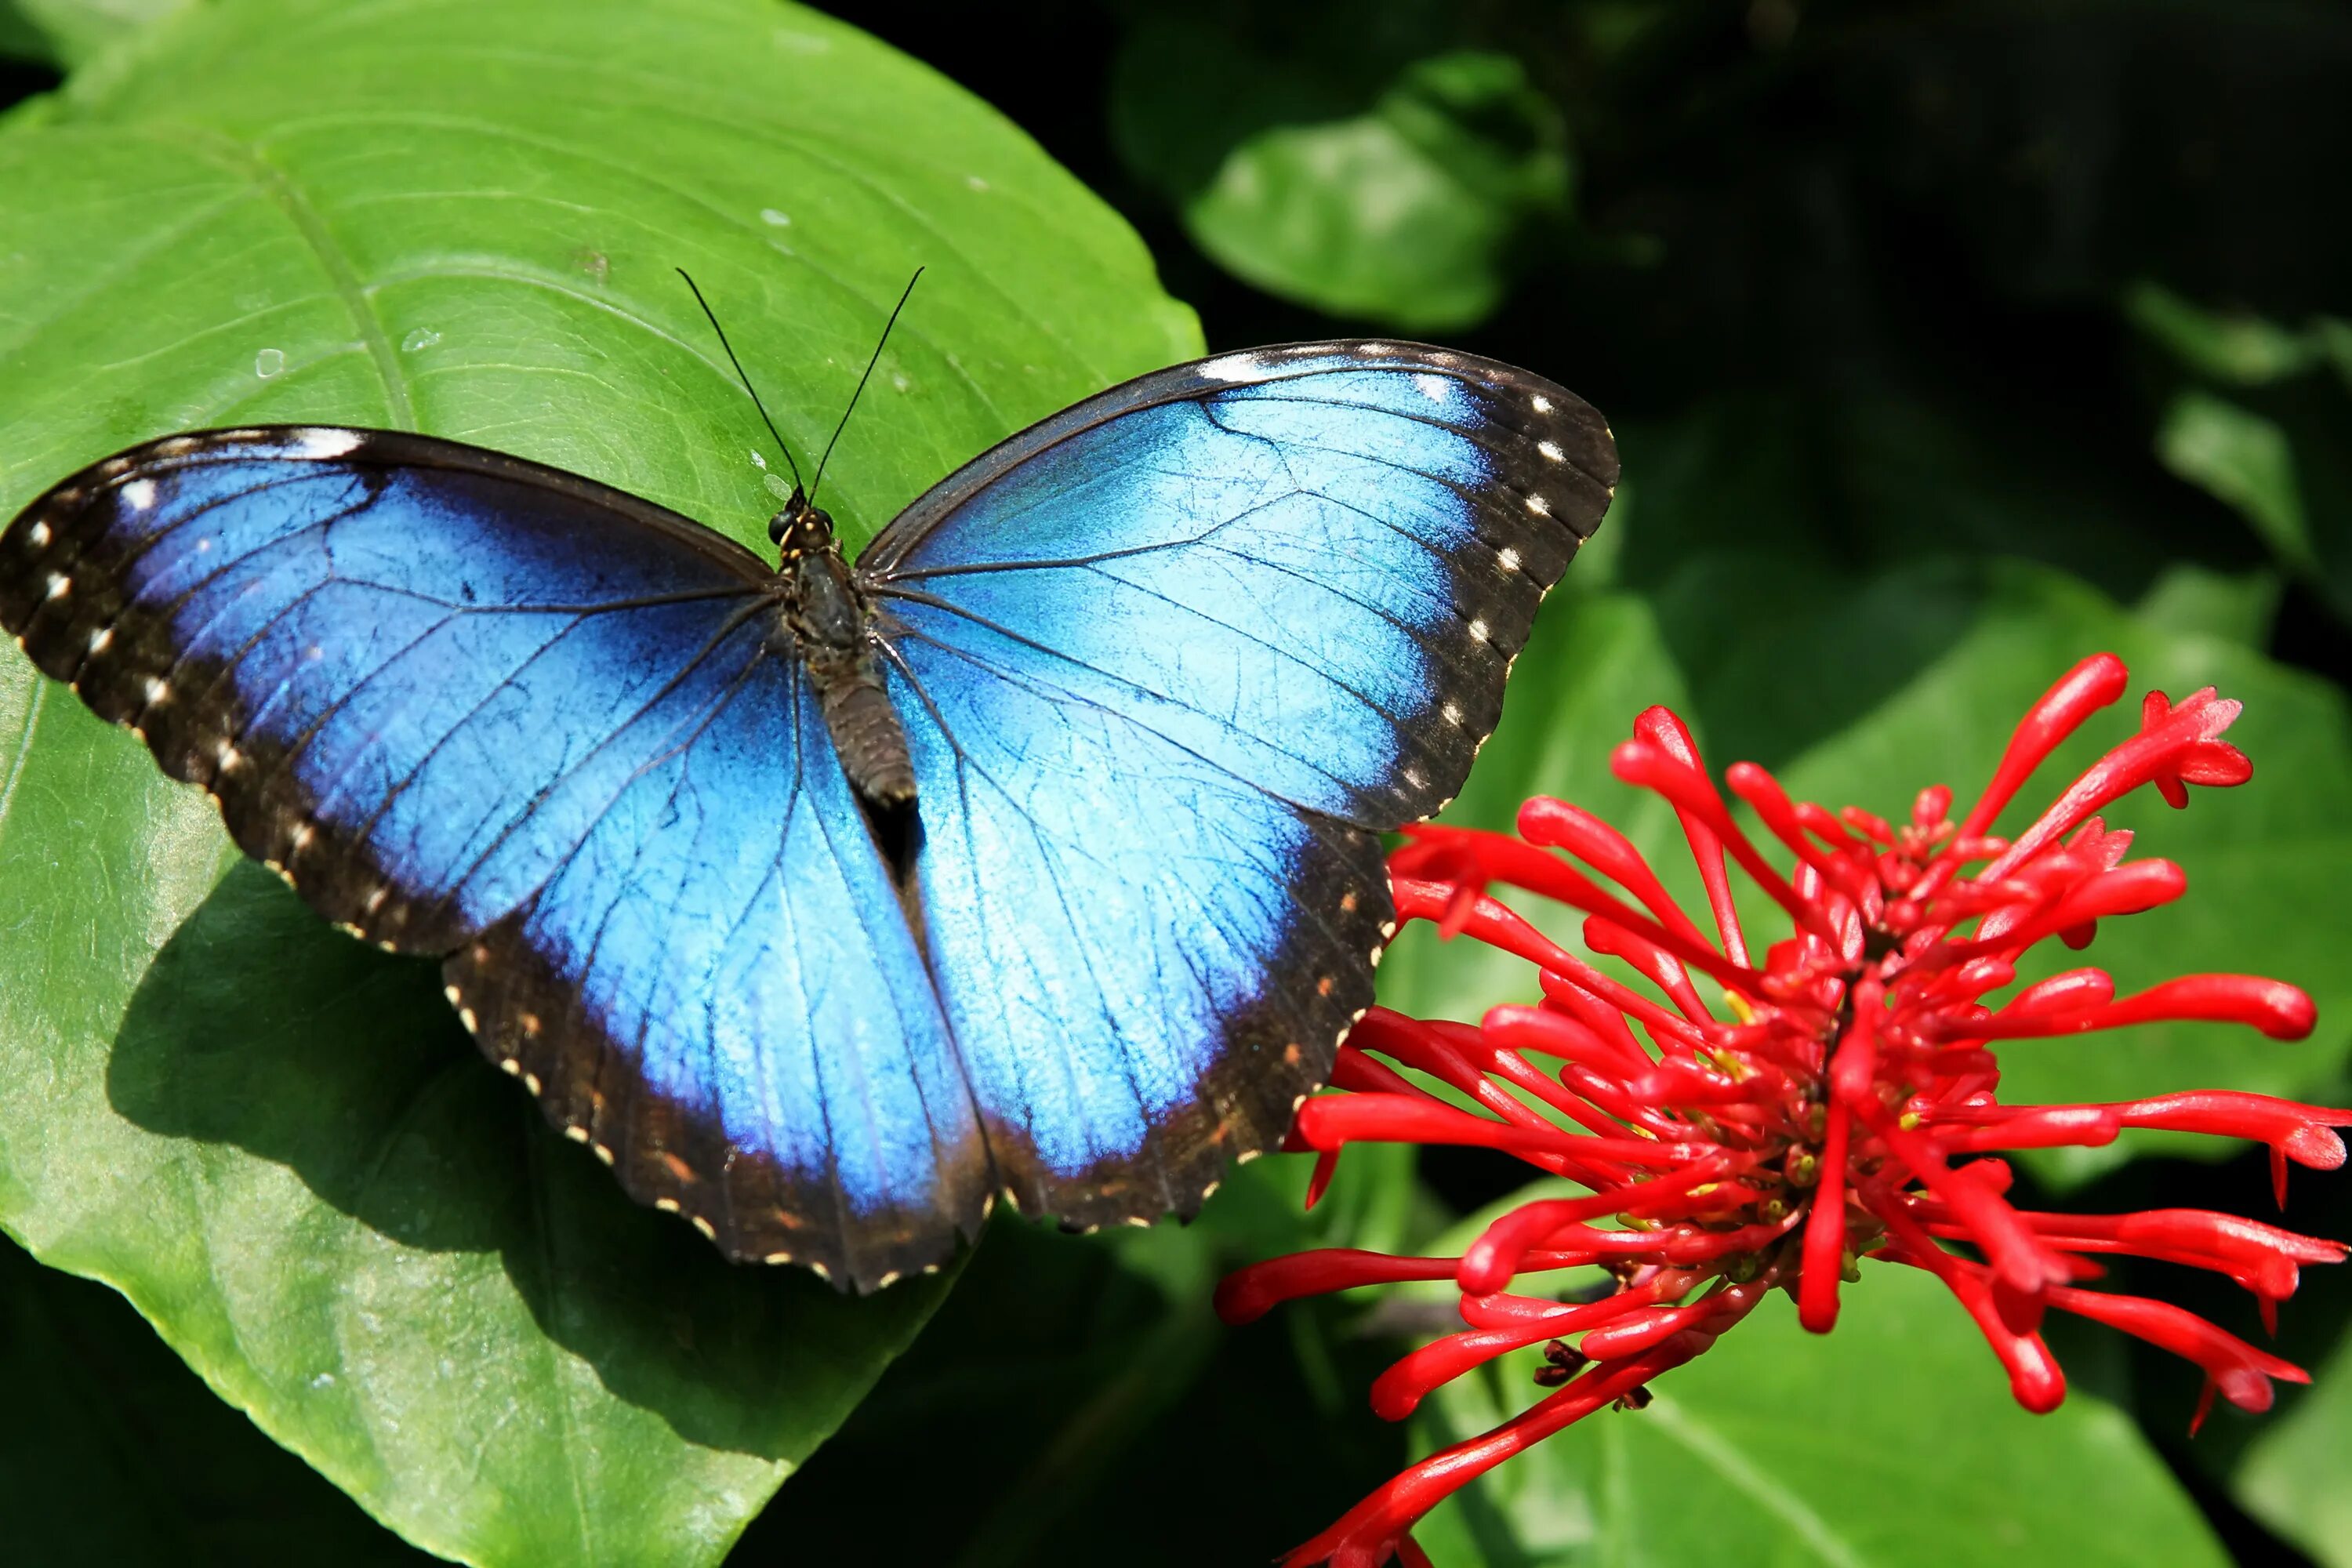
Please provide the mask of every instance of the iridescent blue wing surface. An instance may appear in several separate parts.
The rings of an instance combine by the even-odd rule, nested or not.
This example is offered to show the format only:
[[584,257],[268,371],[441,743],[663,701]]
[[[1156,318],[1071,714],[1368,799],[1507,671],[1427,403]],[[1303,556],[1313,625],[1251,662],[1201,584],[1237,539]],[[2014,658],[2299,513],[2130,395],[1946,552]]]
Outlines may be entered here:
[[1486,359],[1412,345],[1344,342],[1254,351],[1160,372],[1071,407],[952,475],[890,525],[862,557],[916,765],[923,834],[915,868],[931,967],[1003,1183],[1022,1207],[1084,1226],[1195,1211],[1229,1157],[1273,1147],[1371,996],[1372,966],[1392,923],[1378,834],[1433,812],[1454,794],[1499,713],[1505,679],[1542,598],[1605,511],[1618,469],[1612,441],[1594,410],[1551,383]]
[[451,997],[490,1056],[530,1085],[555,1122],[609,1161],[639,1198],[685,1212],[736,1256],[793,1258],[866,1287],[940,1259],[980,1222],[992,1184],[986,1154],[925,965],[776,612],[772,573],[749,552],[677,515],[577,477],[446,441],[380,432],[295,427],[175,436],[95,465],[36,501],[0,539],[0,623],[102,716],[135,728],[168,773],[211,791],[239,845],[277,868],[317,911],[390,948],[443,956]]

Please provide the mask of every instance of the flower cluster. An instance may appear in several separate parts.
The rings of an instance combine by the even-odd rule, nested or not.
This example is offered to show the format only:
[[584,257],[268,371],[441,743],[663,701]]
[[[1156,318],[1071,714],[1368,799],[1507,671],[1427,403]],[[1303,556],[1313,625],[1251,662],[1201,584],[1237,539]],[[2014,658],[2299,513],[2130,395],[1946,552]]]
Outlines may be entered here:
[[[2125,694],[2126,667],[2103,654],[2069,671],[2023,719],[1984,795],[1956,824],[1948,788],[1923,790],[1906,824],[1790,800],[1764,768],[1735,764],[1725,783],[1794,863],[1784,876],[1741,827],[1675,714],[1650,709],[1612,758],[1614,773],[1670,803],[1695,858],[1715,932],[1693,921],[1628,839],[1574,805],[1538,797],[1521,809],[1517,837],[1424,826],[1391,862],[1399,912],[1521,956],[1540,971],[1541,1004],[1494,1007],[1475,1027],[1372,1010],[1341,1050],[1334,1088],[1303,1106],[1289,1146],[1318,1152],[1311,1205],[1349,1142],[1475,1145],[1505,1151],[1588,1194],[1526,1203],[1495,1221],[1457,1258],[1324,1249],[1261,1262],[1225,1279],[1217,1304],[1236,1323],[1300,1296],[1405,1280],[1452,1280],[1465,1327],[1404,1355],[1372,1387],[1374,1410],[1402,1419],[1434,1387],[1507,1352],[1543,1344],[1545,1395],[1515,1419],[1409,1468],[1285,1561],[1350,1568],[1426,1561],[1409,1535],[1412,1523],[1468,1479],[1606,1405],[1641,1403],[1649,1380],[1704,1352],[1777,1288],[1790,1291],[1805,1328],[1827,1332],[1863,1258],[1928,1271],[1975,1321],[2027,1409],[2047,1412],[2064,1398],[2064,1377],[2038,1331],[2047,1309],[2081,1314],[2189,1358],[2206,1373],[2200,1422],[2214,1393],[2250,1411],[2269,1406],[2273,1380],[2308,1381],[2301,1370],[2167,1302],[2084,1289],[2114,1253],[2218,1270],[2253,1294],[2267,1322],[2305,1264],[2342,1261],[2347,1248],[2222,1213],[2181,1209],[2105,1215],[2032,1212],[2013,1205],[2004,1150],[2109,1143],[2126,1128],[2183,1130],[2265,1142],[2283,1203],[2287,1163],[2336,1169],[2352,1113],[2219,1089],[2103,1105],[2001,1104],[1996,1044],[2162,1020],[2231,1020],[2285,1040],[2309,1034],[2315,1009],[2295,986],[2252,976],[2197,973],[2120,998],[2105,972],[2072,968],[1989,1005],[2037,943],[2088,944],[2099,921],[2179,899],[2185,879],[2168,861],[2127,859],[2131,834],[2105,827],[2100,811],[2150,784],[2178,808],[2191,786],[2242,784],[2252,764],[2221,738],[2240,707],[2204,689],[2175,706],[2158,691],[2145,697],[2139,733],[2105,755],[2012,842],[1987,831],[2036,767],[2092,713]],[[1633,984],[1555,943],[1485,891],[1499,882],[1583,910],[1585,945],[1640,979]],[[1734,907],[1731,863],[1787,914],[1791,934],[1757,952]],[[1561,1299],[1556,1271],[1599,1265],[1615,1284],[1601,1300]],[[1433,1093],[1398,1068],[1412,1068],[1479,1109]]]

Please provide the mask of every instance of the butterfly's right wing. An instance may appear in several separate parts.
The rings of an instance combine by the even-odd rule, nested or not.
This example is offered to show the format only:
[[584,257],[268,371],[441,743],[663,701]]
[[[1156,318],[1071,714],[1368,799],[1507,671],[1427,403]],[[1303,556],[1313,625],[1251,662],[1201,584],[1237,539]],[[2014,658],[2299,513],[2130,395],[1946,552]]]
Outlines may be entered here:
[[278,868],[314,910],[390,948],[444,955],[452,997],[488,1053],[538,1092],[551,1119],[607,1158],[639,1198],[686,1211],[736,1256],[793,1258],[865,1285],[943,1259],[979,1223],[990,1184],[983,1149],[937,1000],[794,656],[777,641],[770,574],[755,557],[689,521],[588,480],[455,443],[385,432],[297,427],[174,436],[96,465],[37,500],[0,539],[0,621],[103,717],[136,727],[167,772],[213,792],[238,844]]
[[1434,811],[1455,793],[1500,712],[1506,675],[1542,599],[1603,514],[1618,468],[1599,414],[1549,380],[1475,356],[1407,344],[1356,342],[1259,350],[1157,372],[1068,409],[966,465],[893,521],[858,563],[875,596],[920,790],[919,883],[933,970],[1006,1188],[1025,1209],[1087,1226],[1192,1213],[1233,1157],[1276,1146],[1302,1096],[1326,1079],[1341,1035],[1372,999],[1372,965],[1392,912],[1378,834]]

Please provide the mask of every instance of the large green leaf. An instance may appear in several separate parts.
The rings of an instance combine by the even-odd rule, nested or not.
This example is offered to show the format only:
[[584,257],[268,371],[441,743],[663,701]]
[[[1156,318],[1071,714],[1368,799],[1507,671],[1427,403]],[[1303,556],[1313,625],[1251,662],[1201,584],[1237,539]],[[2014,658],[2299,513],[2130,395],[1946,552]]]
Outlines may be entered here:
[[[1008,124],[927,70],[820,16],[753,1],[257,3],[168,19],[0,127],[0,516],[90,458],[173,427],[279,419],[403,426],[490,444],[625,486],[752,541],[772,503],[752,455],[766,443],[673,267],[697,273],[803,461],[823,443],[906,276],[929,268],[827,479],[827,500],[854,540],[987,442],[1084,393],[1196,348],[1190,314],[1162,295],[1133,235]],[[0,1223],[44,1261],[116,1285],[214,1387],[413,1542],[469,1562],[710,1562],[848,1409],[936,1303],[938,1280],[851,1301],[798,1274],[731,1268],[682,1226],[635,1207],[472,1050],[438,1001],[431,965],[386,958],[329,933],[268,877],[236,860],[206,805],[10,652],[0,680]]]
[[[2079,1386],[2057,1412],[2036,1417],[2011,1402],[2004,1375],[1967,1316],[1935,1280],[1909,1268],[1873,1264],[1849,1290],[1832,1335],[1802,1332],[1785,1297],[1775,1294],[1703,1356],[1653,1384],[1654,1404],[1636,1414],[1604,1409],[1465,1488],[1416,1533],[1438,1563],[1523,1568],[1712,1561],[1726,1554],[1774,1568],[1875,1568],[1933,1563],[1940,1568],[2007,1568],[2018,1563],[2189,1568],[2230,1561],[2189,1498],[2124,1414]],[[1415,1435],[1425,1450],[1483,1432],[1534,1401],[1539,1352],[1529,1349],[1447,1385],[1423,1405]]]

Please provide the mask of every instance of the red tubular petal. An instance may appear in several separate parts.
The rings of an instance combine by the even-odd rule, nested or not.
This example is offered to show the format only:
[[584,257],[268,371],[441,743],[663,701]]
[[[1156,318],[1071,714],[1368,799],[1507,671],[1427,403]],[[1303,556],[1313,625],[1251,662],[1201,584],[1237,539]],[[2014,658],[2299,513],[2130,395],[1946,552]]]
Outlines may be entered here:
[[2049,1292],[2052,1305],[2123,1331],[2199,1364],[2225,1398],[2244,1410],[2258,1412],[2268,1409],[2273,1402],[2272,1379],[2308,1384],[2311,1377],[2303,1369],[2246,1343],[2186,1310],[2158,1300],[2062,1288]]
[[[1571,1068],[1580,1059],[1609,1065],[1613,1072],[1624,1070],[1611,1061],[1608,1048],[1581,1026],[1549,1010],[1538,1007],[1501,1006],[1491,1010],[1475,1033],[1477,1056],[1491,1074],[1598,1135],[1613,1138],[1623,1131],[1623,1123],[1598,1110],[1591,1102],[1543,1071],[1521,1053],[1520,1047],[1561,1056]],[[1646,1058],[1633,1070],[1647,1070]]]
[[1428,1146],[1486,1147],[1507,1152],[1563,1153],[1586,1161],[1634,1163],[1653,1166],[1682,1165],[1716,1153],[1713,1144],[1631,1138],[1612,1138],[1566,1131],[1535,1118],[1535,1126],[1493,1121],[1422,1095],[1320,1095],[1302,1105],[1297,1123],[1306,1147],[1320,1151],[1359,1142],[1402,1142]]
[[[1360,1093],[1391,1093],[1408,1096],[1423,1095],[1425,1091],[1390,1067],[1367,1055],[1356,1042],[1359,1038],[1378,1038],[1381,1030],[1374,1018],[1386,1010],[1376,1007],[1368,1011],[1336,1058],[1330,1087]],[[1294,1142],[1287,1146],[1295,1152],[1307,1146]],[[1365,1035],[1365,1025],[1374,1025],[1370,1036]]]
[[2012,1302],[2022,1302],[2071,1278],[2067,1266],[2015,1210],[1974,1169],[1955,1171],[1947,1165],[1933,1144],[1918,1133],[1904,1129],[1872,1100],[1856,1103],[1856,1111],[1897,1158],[1923,1181],[1986,1255],[1994,1271],[2010,1286]]
[[1839,1291],[1846,1237],[1844,1181],[1851,1110],[1842,1101],[1833,1101],[1827,1110],[1818,1190],[1810,1207],[1803,1238],[1798,1295],[1800,1323],[1811,1332],[1826,1334],[1833,1328],[1839,1312]]
[[[1743,967],[1751,963],[1728,880],[1721,841],[1715,832],[1695,815],[1677,806],[1676,814],[1706,889],[1726,955]],[[1636,718],[1634,734],[1687,766],[1703,773],[1706,768],[1694,737],[1676,714],[1663,707],[1654,706]]]
[[1653,1064],[1629,1037],[1622,1042],[1605,1037],[1578,1020],[1550,1008],[1507,1005],[1491,1009],[1481,1022],[1481,1029],[1496,1046],[1516,1052],[1530,1052],[1585,1064],[1614,1075],[1628,1076],[1646,1071]]
[[1469,1330],[1446,1335],[1414,1349],[1385,1369],[1373,1383],[1370,1395],[1370,1407],[1381,1419],[1393,1422],[1409,1417],[1430,1391],[1509,1352],[1555,1337],[1559,1330],[1547,1321]]
[[1808,900],[1770,867],[1731,818],[1719,795],[1706,776],[1643,741],[1622,743],[1612,755],[1612,770],[1622,781],[1654,791],[1680,810],[1688,810],[1705,823],[1753,880],[1803,928],[1836,947],[1839,936],[1826,911],[1815,901]]
[[[1622,1012],[1640,1019],[1654,1031],[1696,1047],[1706,1043],[1705,1037],[1687,1021],[1610,978],[1559,946],[1497,900],[1479,898],[1465,928],[1479,941],[1525,959],[1545,970],[1568,978]],[[1391,879],[1399,919],[1441,919],[1446,896],[1445,885]]]
[[2209,742],[2191,746],[2177,770],[2182,781],[2210,787],[2232,787],[2251,780],[2253,771],[2251,760],[2236,748],[2220,742]]
[[1666,994],[1686,1019],[1696,1024],[1715,1022],[1714,1015],[1698,995],[1682,964],[1663,948],[1614,922],[1597,915],[1586,919],[1581,932],[1589,950],[1626,961]]
[[2055,904],[2012,929],[1963,942],[1948,942],[1930,951],[1921,967],[1949,965],[1991,952],[2020,952],[2048,937],[2097,919],[2143,912],[2177,900],[2186,889],[2185,876],[2178,866],[2167,860],[2150,858],[2096,874],[2076,884]]
[[[2200,1210],[2168,1209],[2109,1215],[2024,1212],[2019,1216],[2051,1245],[2073,1251],[2128,1253],[2224,1272],[2261,1298],[2284,1299],[2296,1289],[2299,1264],[2334,1264],[2346,1260],[2346,1245],[2294,1233],[2237,1215]],[[1948,1223],[1953,1216],[1933,1198],[1913,1202],[1925,1224]]]
[[2130,1126],[2216,1133],[2271,1142],[2299,1163],[2320,1170],[2340,1169],[2345,1160],[2345,1144],[2331,1129],[2352,1125],[2352,1110],[2322,1108],[2244,1091],[2202,1090],[2117,1104],[2115,1108]]
[[1475,1030],[1465,1030],[1466,1039],[1457,1044],[1442,1026],[1406,1017],[1377,1006],[1367,1013],[1349,1037],[1350,1045],[1381,1051],[1401,1064],[1427,1073],[1475,1100],[1481,1107],[1514,1124],[1549,1129],[1550,1122],[1482,1071],[1490,1052],[1472,1054],[1480,1039]]
[[1937,1144],[1948,1153],[2053,1147],[2100,1147],[2112,1142],[2125,1123],[2121,1113],[2104,1105],[2035,1108],[1958,1132],[1939,1125],[1935,1135]]
[[2113,999],[2115,986],[2111,976],[2097,968],[2084,968],[2065,972],[2021,990],[2011,1003],[1996,1014],[1995,1017],[2040,1016],[2105,1005]]
[[2147,731],[2114,749],[2085,773],[1982,874],[1999,878],[2114,801],[2171,768],[2197,742],[2214,741],[2235,719],[2242,705],[2227,700],[2185,704],[2154,730]]
[[1734,1163],[1728,1156],[1717,1155],[1695,1163],[1683,1171],[1628,1188],[1582,1198],[1540,1200],[1521,1205],[1497,1219],[1465,1250],[1456,1272],[1457,1284],[1465,1294],[1489,1294],[1503,1289],[1521,1268],[1523,1258],[1559,1232],[1586,1220],[1612,1214],[1645,1212],[1679,1200],[1690,1188],[1722,1177]]
[[[2066,1107],[1955,1106],[1934,1110],[1938,1142],[1952,1152],[2006,1147],[2041,1147],[2078,1141],[2059,1135],[2064,1129],[2081,1127],[2087,1135],[2109,1117],[2116,1127],[2153,1129],[2243,1138],[2270,1144],[2278,1156],[2321,1171],[2341,1168],[2347,1156],[2344,1142],[2332,1128],[2352,1126],[2352,1110],[2319,1107],[2254,1093],[2225,1090],[2199,1090],[2132,1101]],[[2011,1129],[2016,1129],[2024,1142],[2011,1141]],[[2105,1141],[2086,1136],[2086,1143]]]
[[1579,1221],[1609,1211],[1593,1209],[1588,1200],[1555,1199],[1526,1204],[1498,1218],[1466,1249],[1456,1270],[1457,1285],[1466,1294],[1487,1294],[1502,1290],[1518,1271],[1521,1258],[1554,1233]]
[[1564,849],[1623,886],[1668,929],[1702,947],[1709,946],[1707,938],[1668,893],[1639,850],[1611,825],[1569,803],[1540,795],[1525,802],[1517,816],[1517,832],[1530,844]]
[[1900,1246],[1886,1254],[1890,1260],[1906,1263],[1935,1274],[1964,1307],[2009,1374],[2012,1394],[2028,1411],[2045,1415],[2064,1401],[2065,1382],[2063,1371],[2038,1333],[2014,1331],[2003,1321],[1981,1271],[1941,1250],[1919,1226],[1895,1207],[1875,1209]]
[[1990,784],[1958,827],[1954,847],[1948,847],[1931,868],[1923,890],[1913,895],[1925,900],[1960,868],[1956,842],[1980,837],[2043,761],[2093,713],[2120,699],[2128,686],[2128,668],[2113,654],[2101,653],[2087,657],[2053,684],[2028,710],[2016,728]]
[[1606,1327],[1588,1331],[1580,1343],[1580,1352],[1596,1362],[1611,1362],[1643,1353],[1684,1330],[1705,1329],[1717,1331],[1717,1319],[1738,1320],[1772,1287],[1773,1281],[1760,1279],[1721,1289],[1687,1305],[1656,1310]]
[[2308,1037],[2315,1023],[2315,1006],[2306,993],[2286,983],[2256,976],[2228,974],[2200,974],[2175,978],[2113,1005],[2106,1012],[2117,1023],[2189,1019],[2244,1023],[2276,1040],[2298,1040]]
[[1804,829],[1796,808],[1771,773],[1759,764],[1741,761],[1726,771],[1726,784],[1733,793],[1751,806],[1772,834],[1804,863],[1812,867],[1829,885],[1853,897],[1857,889],[1852,867],[1815,843]]
[[1394,1551],[1412,1524],[1468,1481],[1687,1360],[1705,1347],[1691,1336],[1678,1336],[1643,1356],[1594,1367],[1517,1416],[1481,1436],[1454,1445],[1414,1465],[1385,1483],[1324,1531],[1284,1557],[1282,1568],[1307,1568],[1328,1563],[1336,1568],[1370,1568]]
[[1632,1138],[1610,1139],[1567,1131],[1547,1124],[1523,1126],[1487,1120],[1428,1097],[1389,1094],[1339,1094],[1313,1097],[1300,1110],[1294,1131],[1306,1147],[1318,1152],[1341,1148],[1351,1142],[1397,1142],[1428,1146],[1485,1147],[1510,1152],[1562,1154],[1581,1162],[1635,1161],[1659,1166],[1680,1164],[1713,1152],[1710,1144],[1675,1144]]
[[2209,1021],[2245,1024],[2277,1040],[2298,1040],[2307,1037],[2315,1024],[2315,1006],[2306,993],[2288,984],[2258,976],[2232,974],[2198,974],[2178,977],[2110,1005],[2067,1011],[2055,1005],[2032,1013],[2021,1011],[2025,994],[1981,1024],[1963,1030],[1960,1037],[1987,1039],[2044,1037],[2083,1033],[2151,1022]]
[[[1643,935],[1728,985],[1750,988],[1759,977],[1721,956],[1679,910],[1635,856],[1628,873],[1638,873],[1673,919],[1662,924],[1605,889],[1559,857],[1537,846],[1547,841],[1531,834],[1528,841],[1483,831],[1452,830],[1454,836],[1444,841],[1475,855],[1478,878],[1474,883],[1449,877],[1440,879],[1452,892],[1442,918],[1442,933],[1450,937],[1467,929],[1486,879],[1514,886],[1609,919]],[[1417,842],[1390,857],[1391,879],[1423,880],[1432,868],[1444,869],[1444,858],[1425,854]],[[1557,829],[1583,816],[1558,802],[1530,801],[1521,813]],[[1544,805],[1558,808],[1549,814],[1536,811]]]
[[1254,1321],[1276,1306],[1294,1300],[1370,1285],[1449,1279],[1456,1270],[1458,1259],[1397,1256],[1350,1248],[1329,1248],[1307,1251],[1262,1261],[1228,1274],[1215,1291],[1215,1308],[1223,1321],[1234,1326]]
[[1559,1302],[1504,1293],[1462,1298],[1459,1310],[1470,1328],[1500,1328],[1543,1323],[1549,1337],[1571,1334],[1612,1321],[1657,1301],[1668,1286],[1677,1295],[1688,1289],[1689,1276],[1669,1269],[1661,1277],[1594,1302],[1578,1304]]
[[1336,1173],[1340,1152],[1337,1148],[1318,1152],[1302,1207],[1310,1211],[1319,1204]]

